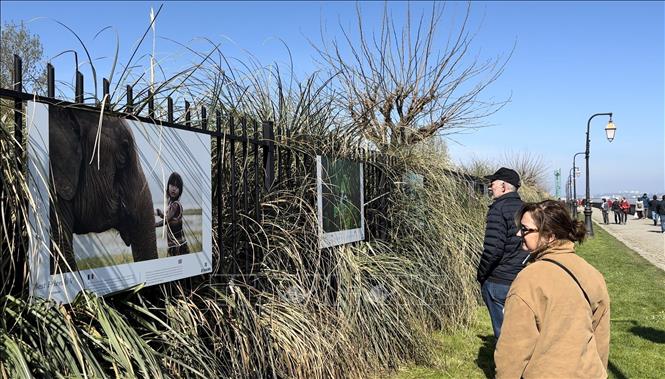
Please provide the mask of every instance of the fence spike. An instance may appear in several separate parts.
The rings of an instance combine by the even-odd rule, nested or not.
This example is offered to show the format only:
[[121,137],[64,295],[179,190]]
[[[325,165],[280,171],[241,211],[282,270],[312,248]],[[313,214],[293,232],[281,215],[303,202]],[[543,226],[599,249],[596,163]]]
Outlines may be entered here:
[[54,67],[51,63],[47,63],[47,97],[51,98],[55,98],[55,74]]
[[109,108],[110,106],[110,93],[109,95],[110,87],[110,82],[105,78],[103,78],[103,97],[105,98],[104,103],[105,101],[105,108]]
[[76,73],[75,86],[75,102],[79,104],[83,104],[84,100],[84,78],[82,73],[77,69]]
[[168,97],[167,98],[167,120],[169,123],[173,123],[174,121],[174,107],[173,100],[170,96]]
[[190,103],[187,101],[185,101],[185,126],[190,127],[191,127],[191,120],[190,107]]
[[148,93],[148,117],[151,119],[155,119],[154,97],[154,95],[153,90],[149,90]]
[[127,85],[126,96],[126,112],[130,114],[134,113],[133,98],[133,88],[131,85]]

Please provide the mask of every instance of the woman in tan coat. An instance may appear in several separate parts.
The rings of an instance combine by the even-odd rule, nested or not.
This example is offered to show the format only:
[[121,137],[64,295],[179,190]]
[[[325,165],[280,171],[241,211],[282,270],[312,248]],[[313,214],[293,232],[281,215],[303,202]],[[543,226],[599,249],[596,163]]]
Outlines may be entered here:
[[572,219],[562,203],[549,200],[538,203],[526,203],[517,215],[518,233],[523,239],[523,247],[531,252],[531,263],[518,274],[507,295],[502,331],[496,347],[495,358],[497,378],[606,378],[609,351],[610,307],[608,291],[602,274],[575,253],[575,242],[582,242],[587,234],[583,223]]

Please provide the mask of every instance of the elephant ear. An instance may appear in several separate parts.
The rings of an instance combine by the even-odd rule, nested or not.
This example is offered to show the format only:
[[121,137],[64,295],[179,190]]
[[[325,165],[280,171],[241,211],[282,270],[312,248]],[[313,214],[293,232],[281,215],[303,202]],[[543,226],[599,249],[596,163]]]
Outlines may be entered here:
[[49,152],[53,181],[55,185],[55,191],[57,195],[66,200],[72,200],[77,190],[80,175],[82,159],[81,134],[80,126],[73,113],[73,110],[56,107],[50,107],[49,118]]

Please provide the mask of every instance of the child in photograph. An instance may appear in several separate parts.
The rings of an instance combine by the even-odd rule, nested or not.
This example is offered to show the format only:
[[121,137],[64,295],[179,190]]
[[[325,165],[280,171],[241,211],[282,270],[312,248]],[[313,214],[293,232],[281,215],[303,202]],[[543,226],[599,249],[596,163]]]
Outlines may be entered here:
[[169,200],[165,215],[160,209],[156,209],[156,213],[162,220],[156,223],[155,227],[167,226],[168,256],[184,255],[189,253],[187,242],[184,235],[183,226],[183,215],[184,211],[179,199],[183,190],[183,182],[181,177],[177,172],[173,172],[168,179],[166,191],[166,195]]

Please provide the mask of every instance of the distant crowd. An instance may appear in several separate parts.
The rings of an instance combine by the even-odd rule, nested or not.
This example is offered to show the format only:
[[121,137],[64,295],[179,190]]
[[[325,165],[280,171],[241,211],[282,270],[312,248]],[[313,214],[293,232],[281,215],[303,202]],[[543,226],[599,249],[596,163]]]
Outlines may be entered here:
[[[657,195],[653,195],[651,200],[645,192],[641,197],[636,200],[635,207],[634,219],[652,219],[654,227],[660,224],[662,233],[665,233],[665,194],[659,200]],[[623,197],[604,199],[603,197],[601,207],[604,224],[609,224],[609,212],[612,211],[614,215],[614,224],[626,224],[631,206],[628,200]]]

